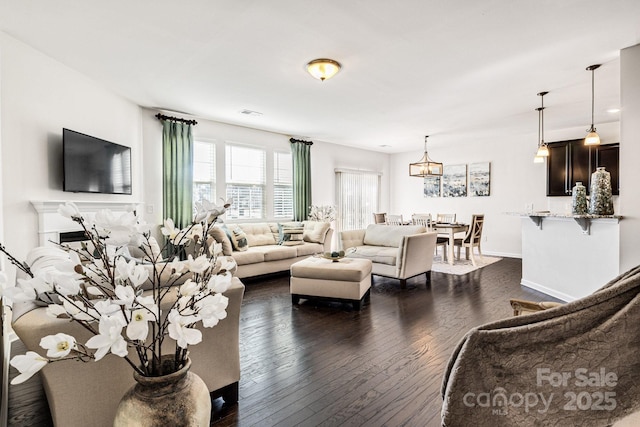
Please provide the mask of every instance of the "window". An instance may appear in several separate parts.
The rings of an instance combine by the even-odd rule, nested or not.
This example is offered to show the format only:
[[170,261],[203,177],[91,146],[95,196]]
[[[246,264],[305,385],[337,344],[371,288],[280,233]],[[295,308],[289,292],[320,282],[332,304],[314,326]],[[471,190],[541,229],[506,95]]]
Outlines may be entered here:
[[234,202],[227,211],[227,219],[261,219],[266,217],[265,213],[266,155],[265,150],[246,146],[227,144],[225,153],[226,175],[226,198],[233,198]]
[[371,221],[373,213],[378,211],[378,207],[380,180],[380,174],[375,172],[336,170],[337,223],[338,230],[349,230],[365,228]]
[[201,202],[205,199],[215,203],[216,197],[216,162],[215,149],[216,147],[214,143],[194,141],[193,179],[193,203]]
[[274,159],[273,163],[274,169],[274,186],[273,209],[275,218],[286,218],[291,219],[293,216],[293,201],[292,178],[292,160],[291,153],[285,152],[274,152]]

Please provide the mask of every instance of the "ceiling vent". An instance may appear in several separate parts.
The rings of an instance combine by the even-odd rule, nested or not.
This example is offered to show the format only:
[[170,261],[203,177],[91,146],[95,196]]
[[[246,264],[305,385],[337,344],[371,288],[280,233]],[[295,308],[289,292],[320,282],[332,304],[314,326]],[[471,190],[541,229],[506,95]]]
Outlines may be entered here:
[[241,110],[240,113],[245,115],[252,116],[262,116],[263,114],[259,112],[251,110],[245,109],[243,110]]

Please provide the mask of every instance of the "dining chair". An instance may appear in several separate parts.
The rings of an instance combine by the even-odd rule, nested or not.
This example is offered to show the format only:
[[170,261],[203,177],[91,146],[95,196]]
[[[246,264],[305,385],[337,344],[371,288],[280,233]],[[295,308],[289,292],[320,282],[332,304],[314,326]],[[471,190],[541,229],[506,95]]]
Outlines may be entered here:
[[447,213],[448,214],[443,214],[439,213],[436,218],[436,222],[439,223],[455,223],[456,219],[456,215],[455,213],[451,214]]
[[469,259],[470,254],[473,266],[477,266],[473,251],[473,248],[476,247],[481,258],[483,258],[481,251],[481,239],[484,220],[484,214],[473,214],[470,226],[464,238],[454,239],[454,245],[457,249],[457,259],[460,259],[460,248],[464,246],[466,259]]
[[426,227],[428,231],[432,231],[432,218],[430,213],[426,213],[424,214],[412,214],[412,218],[411,219],[412,225],[421,225]]
[[399,215],[392,215],[390,213],[387,217],[386,224],[389,225],[403,225],[403,218],[401,214]]
[[374,224],[386,224],[387,216],[387,214],[385,213],[373,213],[374,219]]

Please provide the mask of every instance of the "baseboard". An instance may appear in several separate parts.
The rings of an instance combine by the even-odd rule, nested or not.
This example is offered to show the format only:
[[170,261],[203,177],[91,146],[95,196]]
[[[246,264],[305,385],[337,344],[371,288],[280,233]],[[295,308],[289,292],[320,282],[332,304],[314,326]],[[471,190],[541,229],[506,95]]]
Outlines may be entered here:
[[522,254],[514,253],[498,252],[492,251],[484,251],[483,249],[483,255],[499,257],[504,258],[513,258],[520,259],[522,258]]
[[530,288],[548,295],[561,300],[565,302],[575,301],[577,298],[561,292],[549,288],[534,282],[529,281],[525,279],[521,279],[521,285]]

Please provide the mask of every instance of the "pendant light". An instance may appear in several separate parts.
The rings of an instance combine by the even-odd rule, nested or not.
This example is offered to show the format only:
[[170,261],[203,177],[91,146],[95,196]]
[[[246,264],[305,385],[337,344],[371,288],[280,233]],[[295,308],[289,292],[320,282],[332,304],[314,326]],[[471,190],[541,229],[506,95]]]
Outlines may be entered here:
[[540,134],[541,118],[541,114],[542,108],[539,107],[535,109],[538,111],[538,150],[534,158],[534,163],[544,163],[544,157],[539,155],[538,153],[540,146]]
[[591,146],[596,145],[600,145],[600,138],[596,131],[596,129],[594,126],[594,71],[599,68],[602,64],[597,64],[589,66],[585,69],[592,72],[592,88],[591,119],[591,127],[587,130],[588,134],[585,138],[584,145]]
[[545,109],[543,100],[545,95],[549,93],[545,91],[536,94],[541,97],[541,107],[535,109],[539,112],[539,126],[538,145],[538,149],[535,157],[533,162],[539,163],[543,162],[545,157],[549,157],[549,152],[547,144],[544,141],[544,109]]
[[432,160],[429,158],[427,150],[427,140],[428,136],[425,136],[424,145],[424,153],[422,158],[418,162],[414,163],[410,163],[409,168],[409,175],[417,177],[438,176],[443,176],[443,164]]

